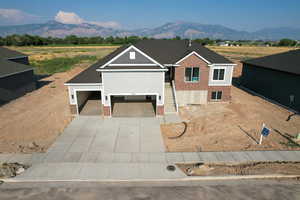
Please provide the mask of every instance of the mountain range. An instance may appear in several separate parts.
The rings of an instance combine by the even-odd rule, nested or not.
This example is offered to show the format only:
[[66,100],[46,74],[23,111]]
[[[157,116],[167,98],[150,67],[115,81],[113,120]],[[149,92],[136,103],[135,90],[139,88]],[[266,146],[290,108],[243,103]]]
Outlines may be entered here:
[[288,38],[298,40],[300,40],[300,28],[287,27],[273,28],[267,28],[254,32],[240,31],[220,25],[215,25],[185,22],[173,22],[164,24],[164,25],[153,28],[149,28],[130,30],[106,28],[98,25],[86,23],[78,24],[65,24],[55,21],[48,21],[48,22],[40,24],[10,25],[12,26],[0,26],[0,36],[5,36],[13,34],[24,34],[37,35],[45,37],[51,36],[54,37],[65,37],[66,35],[89,36],[100,36],[104,37],[111,36],[117,36],[121,37],[126,36],[144,36],[156,38],[172,38],[178,36],[185,38],[205,38],[231,40],[278,40],[284,38]]

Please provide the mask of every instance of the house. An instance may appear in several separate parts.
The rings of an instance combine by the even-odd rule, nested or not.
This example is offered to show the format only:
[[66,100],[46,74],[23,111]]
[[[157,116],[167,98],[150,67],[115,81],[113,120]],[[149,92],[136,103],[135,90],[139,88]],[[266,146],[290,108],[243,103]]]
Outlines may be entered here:
[[36,89],[36,82],[32,67],[29,64],[28,56],[19,52],[8,49],[9,48],[0,47],[0,104],[2,104],[19,97],[23,95]]
[[[197,43],[193,43],[187,40],[144,40],[132,45],[124,45],[88,68],[77,76],[65,83],[68,87],[71,112],[74,114],[79,114],[89,97],[96,92],[98,96],[99,107],[102,106],[104,116],[114,116],[114,106],[116,102],[121,102],[129,108],[134,104],[130,104],[130,102],[140,101],[153,102],[154,112],[157,115],[162,115],[169,112],[178,112],[178,106],[194,104],[205,104],[209,102],[229,101],[231,97],[230,94],[233,69],[235,64],[222,56]],[[138,109],[133,107],[131,110]],[[130,113],[130,109],[126,111]]]
[[296,110],[300,111],[300,49],[294,50],[264,57],[243,61],[243,69],[241,79],[241,84],[247,88],[265,97],[275,101],[281,104],[292,108]]

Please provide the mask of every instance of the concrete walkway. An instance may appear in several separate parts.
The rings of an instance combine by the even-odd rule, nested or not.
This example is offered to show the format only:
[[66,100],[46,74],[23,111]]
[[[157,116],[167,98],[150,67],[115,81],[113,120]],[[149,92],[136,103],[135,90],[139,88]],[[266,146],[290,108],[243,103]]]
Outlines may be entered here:
[[165,167],[179,163],[204,162],[234,162],[257,161],[300,161],[300,151],[255,151],[233,152],[183,152],[175,153],[165,152],[160,130],[160,123],[173,122],[181,120],[173,114],[164,118],[120,118],[102,119],[98,117],[79,117],[73,120],[63,133],[49,149],[47,153],[21,154],[0,154],[0,162],[16,162],[33,165],[29,169],[19,176],[14,179],[19,180],[72,180],[76,179],[85,180],[109,180],[164,179],[173,179],[185,177],[184,173],[178,169],[173,172],[168,171]]

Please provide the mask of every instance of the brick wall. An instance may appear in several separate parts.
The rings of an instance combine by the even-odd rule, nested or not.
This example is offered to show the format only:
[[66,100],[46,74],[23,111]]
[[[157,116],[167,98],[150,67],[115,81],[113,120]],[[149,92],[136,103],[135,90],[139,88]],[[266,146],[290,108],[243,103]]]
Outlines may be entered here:
[[111,111],[111,107],[109,106],[103,106],[103,115],[106,116],[111,116],[111,112],[109,111]]
[[77,113],[77,106],[75,105],[70,105],[70,111],[72,115],[76,115]]
[[158,105],[156,107],[156,115],[164,115],[164,106]]
[[[207,63],[195,55],[191,55],[180,63],[179,62],[180,66],[175,68],[175,80],[176,90],[207,90],[208,86],[209,70],[209,66],[208,68]],[[200,81],[198,82],[193,83],[189,82],[185,82],[185,68],[187,68],[188,67],[199,67],[200,69]]]
[[213,102],[217,100],[212,100],[211,97],[213,91],[222,91],[222,99],[218,101],[230,101],[231,99],[231,86],[210,86],[208,89],[208,102]]

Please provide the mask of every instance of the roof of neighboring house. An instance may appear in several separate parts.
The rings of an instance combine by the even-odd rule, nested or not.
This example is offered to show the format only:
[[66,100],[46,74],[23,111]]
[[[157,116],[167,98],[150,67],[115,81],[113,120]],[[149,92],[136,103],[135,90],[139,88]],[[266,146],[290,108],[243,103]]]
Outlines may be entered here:
[[[174,64],[178,61],[194,51],[205,59],[214,64],[233,64],[233,62],[209,49],[197,43],[193,42],[191,46],[189,46],[189,40],[142,40],[133,45],[140,50],[162,65],[167,64]],[[96,73],[95,71],[102,66],[129,47],[132,45],[124,45],[120,47],[94,64],[90,67],[73,78],[65,83],[101,83],[102,81],[98,72]],[[106,66],[105,69],[143,69],[163,69],[158,65],[156,66]]]
[[282,53],[272,55],[254,59],[247,60],[243,61],[243,63],[257,66],[258,67],[268,68],[269,69],[281,71],[295,74],[300,75],[300,49],[296,49],[298,50],[294,50]]
[[97,68],[98,70],[98,66],[96,62],[95,64],[94,64],[85,70],[80,73],[76,76],[70,80],[66,82],[67,84],[70,83],[75,83],[73,84],[80,83],[85,83],[83,84],[92,83],[102,83],[102,80],[101,73],[96,71]]
[[3,47],[0,46],[0,59],[8,59],[20,57],[26,57],[28,56],[24,54],[10,49]]
[[24,57],[28,56],[19,52],[8,49],[9,48],[0,47],[0,78],[8,76],[19,73],[30,70],[34,70],[33,69],[31,66],[22,64],[20,63],[14,62],[11,60],[9,59],[21,57]]
[[1,59],[0,60],[0,78],[4,77],[18,73],[24,72],[26,71],[33,70],[33,68],[31,66],[18,63],[9,60]]

